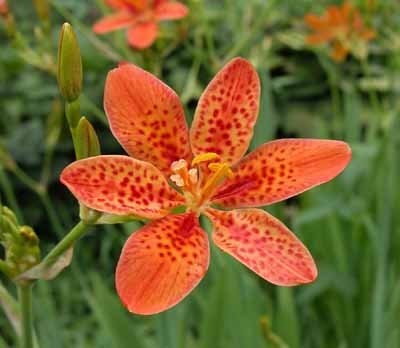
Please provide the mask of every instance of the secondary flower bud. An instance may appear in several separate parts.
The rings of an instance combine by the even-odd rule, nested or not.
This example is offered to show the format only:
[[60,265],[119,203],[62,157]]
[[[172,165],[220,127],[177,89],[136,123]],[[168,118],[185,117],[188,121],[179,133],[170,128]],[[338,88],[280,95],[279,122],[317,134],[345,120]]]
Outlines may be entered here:
[[0,260],[1,271],[5,273],[6,276],[13,279],[30,268],[39,263],[40,259],[39,239],[33,229],[28,226],[20,226],[13,212],[9,208],[0,206],[0,243],[4,248],[4,260]]
[[93,127],[89,121],[84,117],[82,117],[79,122],[76,131],[76,154],[78,159],[101,155],[101,153],[99,141],[96,133]]
[[48,0],[35,0],[33,1],[36,12],[41,21],[48,21],[50,12],[49,4]]
[[75,34],[70,23],[64,23],[61,30],[59,42],[58,55],[58,81],[60,92],[65,99],[69,102],[75,101],[79,96],[82,90],[82,63],[79,45]]

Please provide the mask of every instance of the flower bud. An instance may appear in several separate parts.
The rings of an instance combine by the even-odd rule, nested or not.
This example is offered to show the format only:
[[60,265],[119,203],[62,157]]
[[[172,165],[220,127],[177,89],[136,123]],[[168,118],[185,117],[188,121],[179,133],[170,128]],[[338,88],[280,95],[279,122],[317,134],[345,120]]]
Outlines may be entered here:
[[30,268],[39,263],[40,259],[39,239],[33,229],[28,226],[19,226],[18,222],[13,212],[9,208],[0,206],[0,243],[4,248],[5,252],[4,253],[5,259],[0,261],[2,271],[9,277],[13,279]]
[[77,100],[82,90],[82,63],[79,45],[75,34],[70,23],[64,23],[61,30],[59,42],[58,55],[58,81],[60,92],[65,99],[69,102]]
[[38,16],[41,21],[45,22],[49,20],[50,9],[48,0],[35,0],[33,1],[36,12]]
[[80,159],[100,155],[101,153],[99,141],[96,133],[93,127],[89,121],[83,116],[80,120],[76,129],[76,137],[75,142],[77,159]]

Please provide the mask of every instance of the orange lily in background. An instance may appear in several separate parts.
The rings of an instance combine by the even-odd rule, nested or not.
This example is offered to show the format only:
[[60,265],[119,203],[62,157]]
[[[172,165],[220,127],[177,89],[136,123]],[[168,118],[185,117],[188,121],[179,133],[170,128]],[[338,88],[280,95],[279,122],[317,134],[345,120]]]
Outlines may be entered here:
[[[307,36],[306,40],[309,45],[319,45],[327,43],[332,43],[331,57],[337,62],[345,60],[349,52],[357,53],[357,49],[375,37],[375,32],[364,25],[361,15],[358,9],[353,7],[349,2],[345,2],[340,6],[333,5],[328,7],[322,16],[318,16],[314,14],[307,14],[304,19],[307,26],[315,32]],[[364,48],[360,54],[364,54]]]
[[7,0],[0,0],[0,14],[1,16],[5,16],[7,15],[9,10],[8,7]]
[[106,0],[106,3],[116,11],[115,13],[105,17],[94,24],[93,31],[98,34],[106,33],[123,28],[128,28],[127,33],[127,38],[130,45],[135,48],[139,49],[143,49],[152,45],[156,38],[158,33],[158,22],[165,20],[175,20],[185,17],[188,13],[188,8],[183,4],[177,1],[161,0]]
[[[316,266],[308,250],[284,224],[263,210],[255,208],[284,200],[332,179],[340,173],[350,161],[351,151],[346,143],[334,140],[298,139],[284,139],[268,142],[244,157],[251,139],[259,110],[260,84],[258,74],[249,62],[241,58],[234,58],[214,77],[200,98],[190,131],[186,123],[183,108],[175,92],[151,74],[132,64],[124,64],[108,73],[105,88],[104,105],[112,132],[130,156],[109,155],[93,157],[76,161],[65,168],[61,175],[61,180],[79,201],[90,208],[110,214],[143,216],[151,221],[128,238],[122,251],[116,270],[116,289],[123,303],[132,313],[153,314],[166,310],[181,301],[201,280],[208,269],[210,253],[207,235],[200,226],[198,218],[203,213],[213,222],[212,239],[217,246],[241,262],[261,277],[276,285],[291,286],[312,282],[317,276]],[[182,213],[175,212],[179,206]]]

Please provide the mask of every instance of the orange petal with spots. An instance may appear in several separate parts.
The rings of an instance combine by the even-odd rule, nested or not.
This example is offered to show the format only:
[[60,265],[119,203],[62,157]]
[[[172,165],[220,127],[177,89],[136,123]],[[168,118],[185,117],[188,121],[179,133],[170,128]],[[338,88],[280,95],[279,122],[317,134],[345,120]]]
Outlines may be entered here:
[[207,235],[200,227],[196,216],[191,213],[176,215],[170,215],[147,225],[129,237],[122,251],[116,270],[116,287],[120,298],[130,312],[147,315],[162,312],[177,304],[193,290],[205,275],[209,264],[209,247]]
[[310,253],[297,237],[280,221],[266,212],[258,209],[251,209],[235,210],[227,212],[209,209],[206,214],[212,220],[214,228],[213,233],[213,240],[217,246],[235,258],[267,281],[280,286],[292,286],[312,282],[317,276],[317,268]]
[[342,172],[351,159],[351,149],[345,142],[330,140],[304,139],[281,139],[264,144],[248,155],[233,168],[233,177],[225,181],[214,196],[213,201],[227,207],[250,207],[261,206],[284,200],[330,180]]
[[134,24],[136,20],[133,15],[126,11],[120,11],[105,17],[96,22],[93,26],[93,31],[97,34],[101,34],[116,30],[123,28],[126,28]]
[[132,156],[152,163],[167,175],[171,174],[170,167],[171,163],[179,159],[190,161],[191,157],[188,135],[188,128],[186,123],[182,106],[176,93],[153,75],[132,64],[123,64],[109,73],[106,81],[104,101],[105,110],[113,133],[127,152]]
[[200,98],[190,132],[192,150],[195,155],[208,152],[213,152],[221,155],[221,160],[230,164],[234,164],[243,156],[247,149],[253,133],[253,128],[257,118],[259,108],[260,88],[260,82],[256,70],[247,60],[240,58],[235,58],[226,65],[212,80]]
[[64,169],[60,177],[62,183],[66,185],[75,197],[86,206],[99,211],[117,215],[136,215],[146,218],[153,219],[162,217],[168,214],[171,209],[184,203],[183,197],[169,186],[163,174],[155,167],[149,163],[125,156],[97,156],[74,162]]

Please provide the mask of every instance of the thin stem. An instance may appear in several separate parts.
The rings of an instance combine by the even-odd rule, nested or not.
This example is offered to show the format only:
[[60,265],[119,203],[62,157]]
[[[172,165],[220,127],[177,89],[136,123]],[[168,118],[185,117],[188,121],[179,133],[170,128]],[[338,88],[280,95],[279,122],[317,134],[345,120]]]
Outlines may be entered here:
[[81,220],[74,228],[72,228],[70,232],[56,245],[43,260],[44,263],[50,265],[52,264],[67,250],[81,237],[85,234],[91,225]]
[[17,216],[18,220],[22,223],[23,223],[23,216],[19,206],[14,192],[11,184],[8,178],[7,174],[1,165],[0,166],[0,185],[3,191],[8,203]]
[[32,312],[32,296],[31,289],[33,285],[29,284],[18,285],[18,294],[22,319],[22,329],[20,341],[20,348],[34,348],[33,341],[33,335]]
[[54,206],[50,200],[48,193],[44,190],[39,196],[44,206],[52,226],[58,236],[59,237],[63,235],[64,231],[64,229],[60,220],[54,208]]

